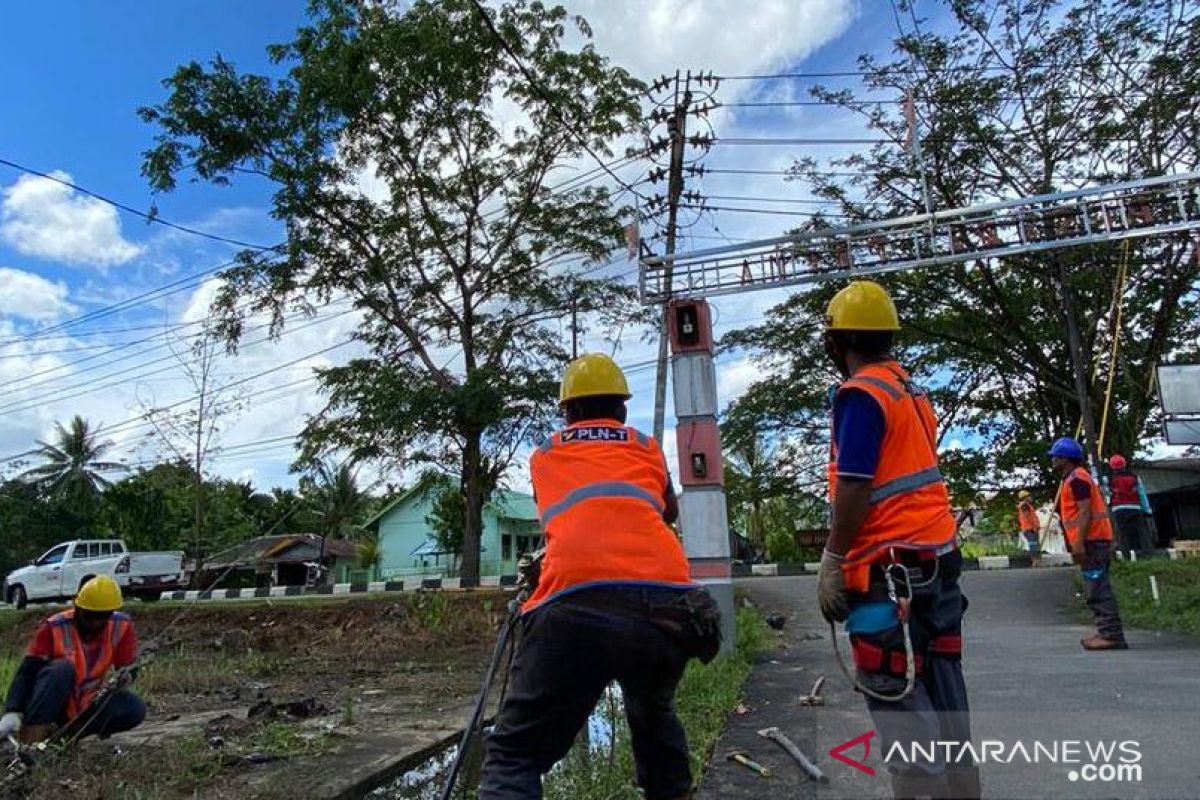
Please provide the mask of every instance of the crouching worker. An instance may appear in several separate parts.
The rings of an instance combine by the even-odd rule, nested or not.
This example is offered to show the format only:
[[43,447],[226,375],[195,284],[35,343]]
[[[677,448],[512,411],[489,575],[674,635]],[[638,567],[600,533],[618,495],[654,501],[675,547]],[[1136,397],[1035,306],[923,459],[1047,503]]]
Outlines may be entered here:
[[[0,740],[15,735],[22,744],[33,744],[48,738],[56,726],[68,726],[71,736],[96,734],[102,737],[132,729],[144,721],[146,705],[126,687],[135,673],[137,642],[132,620],[120,611],[122,598],[119,586],[109,576],[98,576],[83,584],[71,608],[42,621],[11,684],[0,723]],[[99,698],[111,668],[119,670],[116,690]]]
[[677,504],[659,444],[652,438],[625,424],[628,392],[625,376],[608,356],[589,353],[568,364],[560,389],[560,400],[568,425],[532,454],[530,468],[539,517],[547,538],[538,585],[522,608],[521,634],[496,726],[487,741],[479,798],[483,800],[531,800],[543,797],[541,778],[567,753],[610,680],[619,682],[632,739],[637,781],[648,800],[689,798],[692,785],[686,736],[675,709],[675,691],[690,655],[709,661],[720,646],[719,614],[709,593],[691,582],[687,558],[670,524],[677,517]]

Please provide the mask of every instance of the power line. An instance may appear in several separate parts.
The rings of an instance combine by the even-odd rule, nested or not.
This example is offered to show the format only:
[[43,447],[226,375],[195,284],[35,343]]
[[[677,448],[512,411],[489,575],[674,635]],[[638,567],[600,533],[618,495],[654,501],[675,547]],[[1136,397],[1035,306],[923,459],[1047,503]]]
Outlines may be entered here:
[[587,140],[563,114],[551,97],[543,88],[537,78],[524,63],[520,56],[509,44],[497,29],[487,10],[479,0],[470,0],[483,22],[502,49],[509,57],[525,78],[565,129],[575,138],[577,142],[605,172],[623,188],[643,200],[647,199],[629,184],[616,175],[592,149]]
[[138,294],[126,299],[61,322],[7,342],[7,344],[26,342],[40,338],[46,334],[63,330],[80,324],[124,311],[200,285],[207,278],[236,263],[238,259],[232,259],[216,266],[187,275],[156,288]]
[[[74,372],[63,378],[75,381],[87,374],[137,357],[158,351],[169,345],[166,339],[170,332],[166,331],[158,334],[129,342],[107,353],[95,354],[51,368],[23,376],[22,380],[59,372],[95,359],[104,357],[124,348],[163,337],[163,342],[107,362]],[[61,378],[53,378],[48,380],[26,383],[0,390],[0,397],[53,383]],[[173,353],[159,358],[139,363],[130,368],[134,370],[173,359],[178,360]],[[273,323],[267,322],[249,327],[247,331],[261,330],[270,327]],[[285,321],[310,316],[304,312],[298,312],[292,315],[284,317]],[[349,298],[328,304],[325,309],[344,304]],[[202,320],[194,323],[186,323],[187,327],[202,324],[207,320]],[[129,370],[124,370],[104,377],[120,374]],[[323,319],[335,319],[337,315]]]
[[[91,394],[102,389],[116,388],[137,380],[177,369],[181,365],[173,353],[160,358],[152,360],[96,378],[96,380],[105,380],[140,370],[146,367],[165,362],[173,362],[165,367],[143,373],[131,375],[120,380],[93,386],[81,391],[59,396],[55,391],[30,398],[23,398],[0,407],[0,414],[12,414],[38,407],[49,401],[59,401],[73,399]],[[349,309],[330,318],[319,319],[307,324],[290,329],[289,334],[327,322],[332,319],[354,312],[356,309]],[[270,335],[248,343],[243,346],[251,346],[274,340]],[[236,380],[231,386],[242,382]]]
[[683,207],[702,210],[747,213],[754,213],[768,215],[806,217],[852,218],[851,216],[841,213],[832,213],[820,211],[814,212],[791,211],[774,209],[762,209],[742,207],[716,206],[705,204],[697,204],[683,203]]
[[841,201],[824,199],[804,198],[800,199],[792,198],[776,198],[749,196],[732,195],[705,194],[705,199],[743,201],[752,202],[763,202],[787,204],[818,205],[822,206],[839,205]]
[[121,202],[112,199],[75,183],[45,172],[28,167],[4,158],[0,158],[0,164],[43,179],[52,181],[121,210],[145,219],[149,223],[153,223],[203,238],[245,248],[261,251],[273,250],[275,248],[242,241],[210,233],[172,222],[159,216],[155,213],[147,213]]
[[[885,68],[875,70],[848,70],[817,72],[797,72],[716,76],[718,81],[815,79],[854,77],[870,77],[889,73]],[[1013,71],[1012,67],[997,65],[962,65],[960,66],[946,66],[930,72],[931,76],[935,74],[962,72],[975,72],[979,73]],[[1090,66],[1083,62],[1073,64],[1069,63],[1056,64],[1052,63],[1030,64],[1022,63],[1021,68],[1025,70],[1048,69],[1067,69]],[[1121,67],[1153,64],[1153,59],[1138,59],[1118,63]]]

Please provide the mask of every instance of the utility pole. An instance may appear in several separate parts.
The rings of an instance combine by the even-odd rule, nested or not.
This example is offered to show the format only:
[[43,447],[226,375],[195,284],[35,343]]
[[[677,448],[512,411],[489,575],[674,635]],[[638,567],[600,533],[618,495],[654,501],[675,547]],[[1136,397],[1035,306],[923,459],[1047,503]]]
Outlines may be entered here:
[[572,291],[571,304],[571,344],[572,361],[578,357],[578,337],[579,329],[578,324],[577,293]]
[[[674,111],[668,119],[668,134],[670,145],[670,155],[667,196],[668,210],[665,245],[665,252],[668,257],[675,253],[679,201],[683,191],[683,166],[687,116],[691,98],[690,86],[691,76],[690,69],[685,75],[682,94],[680,90],[680,75],[677,69],[675,76],[675,100]],[[664,427],[670,317],[670,303],[663,302],[656,375],[653,432],[656,441],[662,442]],[[665,286],[670,287],[672,278],[672,262],[668,260],[665,266]]]
[[1100,463],[1095,421],[1091,405],[1087,367],[1083,359],[1083,348],[1078,326],[1074,294],[1067,280],[1067,272],[1064,265],[1058,264],[1056,277],[1062,303],[1068,336],[1068,344],[1075,387],[1080,408],[1085,440],[1085,449],[1089,456],[1094,474],[1098,474]]

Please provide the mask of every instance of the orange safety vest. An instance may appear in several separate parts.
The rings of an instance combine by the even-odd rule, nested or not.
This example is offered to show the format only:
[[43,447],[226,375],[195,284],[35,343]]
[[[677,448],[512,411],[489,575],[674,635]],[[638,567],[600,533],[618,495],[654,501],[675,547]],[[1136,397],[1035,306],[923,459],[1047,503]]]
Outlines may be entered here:
[[[936,417],[923,389],[911,382],[906,372],[895,362],[880,362],[861,369],[838,387],[838,392],[852,388],[867,392],[879,405],[884,415],[885,431],[870,496],[870,509],[842,564],[847,589],[864,593],[868,588],[870,567],[874,562],[889,559],[891,549],[909,549],[939,553],[952,551],[956,546],[956,526],[950,508],[948,491],[938,465],[936,446]],[[832,441],[829,469],[830,501],[835,502],[837,460],[836,441]]]
[[74,608],[52,615],[47,621],[53,634],[54,659],[66,659],[74,663],[75,681],[73,690],[68,699],[66,711],[68,719],[73,719],[89,706],[102,687],[105,676],[113,664],[115,650],[125,635],[131,630],[132,622],[127,615],[117,611],[112,614],[103,633],[99,635],[99,645],[92,660],[89,664],[87,649],[80,640],[79,633],[74,623]]
[[1085,535],[1085,541],[1112,541],[1113,532],[1107,506],[1099,488],[1088,471],[1078,466],[1064,480],[1060,494],[1061,518],[1068,544],[1073,546],[1077,538],[1079,526],[1080,504],[1073,495],[1068,484],[1072,480],[1077,478],[1086,481],[1089,487],[1088,505],[1091,512],[1091,520]]
[[653,438],[613,420],[590,420],[572,425],[554,435],[531,456],[530,469],[539,518],[546,537],[546,548],[537,589],[522,608],[527,612],[564,591],[588,584],[612,582],[639,582],[691,586],[688,562],[677,536],[662,518],[669,479],[663,453]]
[[1017,507],[1019,526],[1021,531],[1036,531],[1040,529],[1040,520],[1036,511],[1032,503],[1026,500],[1019,502]]

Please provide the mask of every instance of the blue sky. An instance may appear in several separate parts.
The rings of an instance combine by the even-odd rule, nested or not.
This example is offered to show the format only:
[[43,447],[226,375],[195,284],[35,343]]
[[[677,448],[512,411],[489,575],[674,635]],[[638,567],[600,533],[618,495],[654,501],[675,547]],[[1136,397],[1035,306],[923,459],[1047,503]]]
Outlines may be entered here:
[[[145,404],[160,405],[189,396],[186,377],[167,360],[166,337],[151,327],[201,321],[212,285],[186,290],[60,331],[53,337],[36,332],[230,259],[236,249],[152,225],[65,189],[0,165],[0,460],[25,449],[75,412],[112,428],[122,457],[135,464],[155,456],[135,423]],[[163,99],[162,79],[183,63],[220,54],[243,70],[271,72],[264,46],[287,40],[304,19],[304,2],[280,0],[16,4],[5,10],[9,35],[0,53],[0,74],[6,75],[6,125],[0,127],[0,157],[61,177],[140,209],[156,202],[161,217],[227,237],[266,244],[278,242],[280,228],[269,216],[269,188],[243,182],[227,188],[183,183],[177,191],[155,198],[140,175],[141,155],[152,143],[153,131],[136,116],[136,108]],[[645,79],[679,67],[729,74],[854,69],[858,52],[888,50],[896,26],[885,0],[646,0],[572,0],[567,6],[592,21],[598,48]],[[289,391],[279,385],[302,379],[314,365],[334,363],[350,353],[340,349],[245,386],[257,395],[222,435],[228,453],[213,465],[217,472],[267,485],[288,483],[289,441],[319,402],[309,385]],[[720,111],[713,117],[719,136],[813,136],[858,133],[855,123],[821,108]],[[246,351],[222,366],[232,381],[337,343],[353,326],[352,316],[329,321]],[[779,170],[800,154],[831,155],[840,150],[716,147],[706,161],[713,166]],[[804,198],[804,187],[772,177],[712,176],[696,187],[710,193]],[[743,81],[723,84],[719,99],[802,99],[812,81]],[[718,215],[715,220],[724,235],[749,238],[778,235],[796,219],[763,215]],[[774,291],[716,301],[721,329],[748,324],[782,296]],[[739,394],[756,374],[754,366],[735,357],[721,363],[719,388],[724,402]],[[653,370],[641,369],[630,374],[636,395],[632,421],[649,427]],[[688,249],[714,245],[713,218],[694,227],[682,243]],[[642,363],[653,356],[653,346],[627,340],[617,357],[624,364]],[[159,358],[154,375],[142,364]],[[645,169],[636,165],[623,174],[633,176]]]

